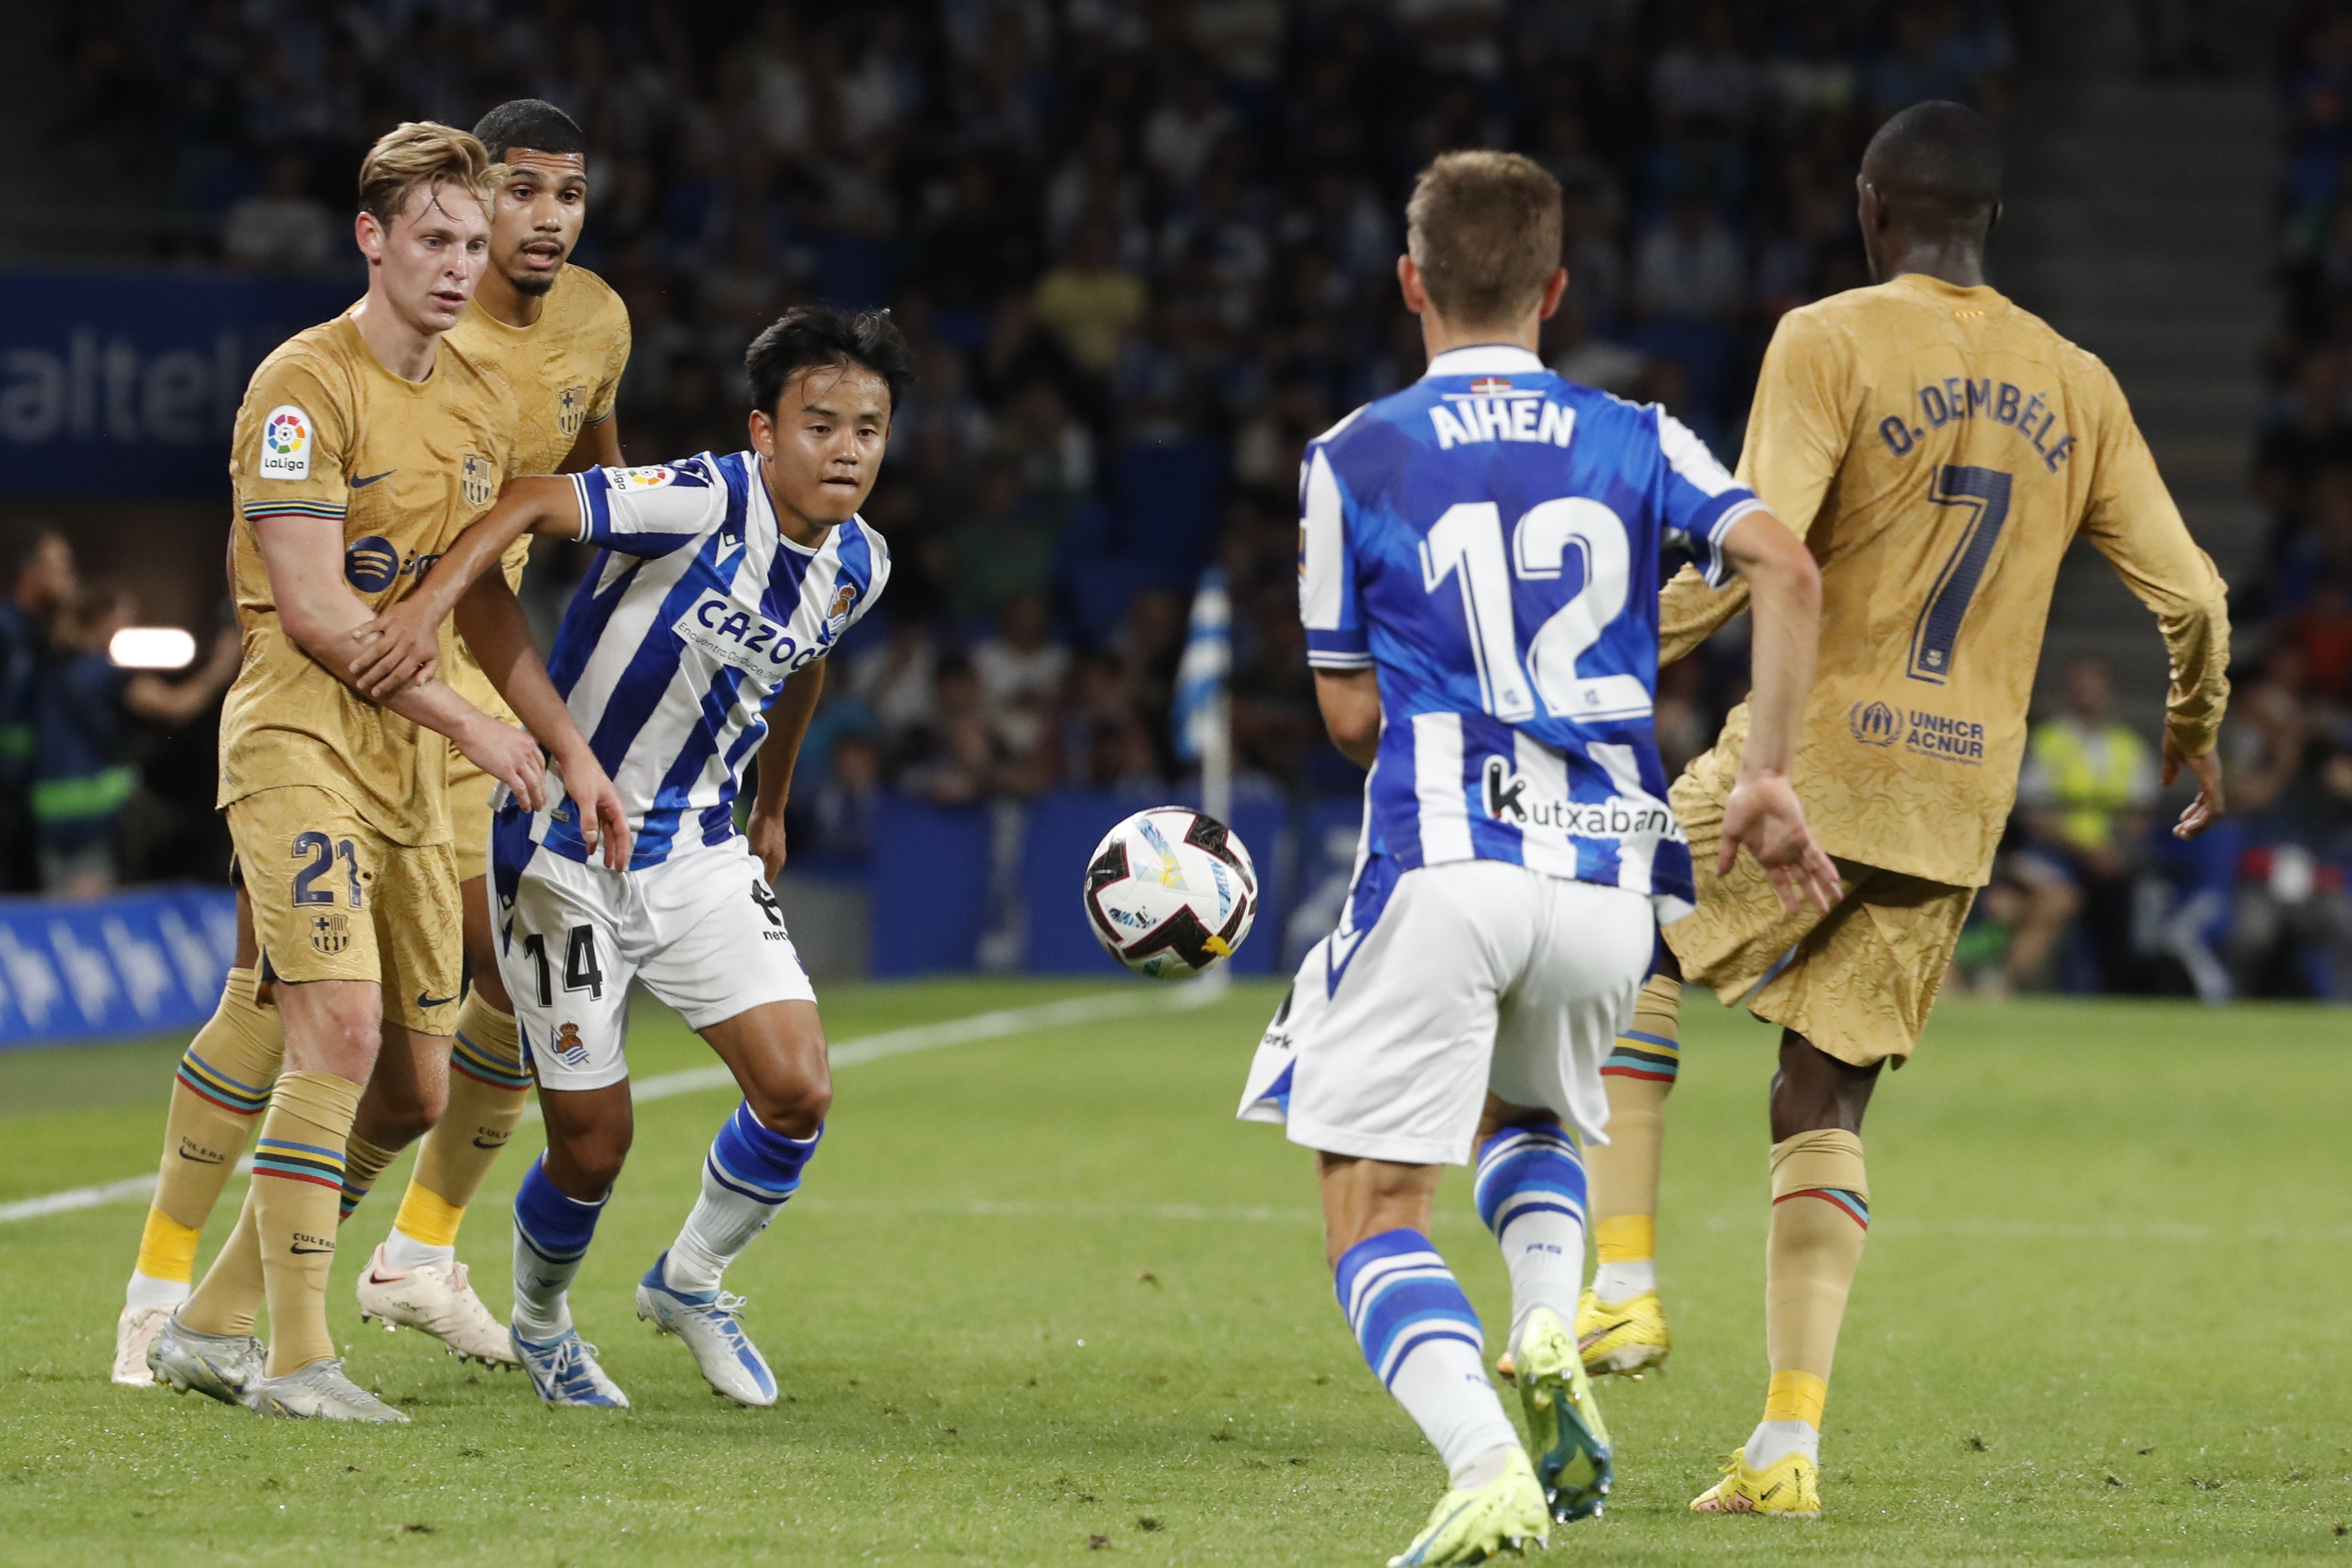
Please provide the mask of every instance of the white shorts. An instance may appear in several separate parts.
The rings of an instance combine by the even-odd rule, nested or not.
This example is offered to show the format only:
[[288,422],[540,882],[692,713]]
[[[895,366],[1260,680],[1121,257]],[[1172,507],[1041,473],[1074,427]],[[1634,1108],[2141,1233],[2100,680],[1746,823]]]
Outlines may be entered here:
[[1239,1116],[1286,1124],[1289,1140],[1328,1153],[1414,1164],[1466,1164],[1487,1092],[1515,1105],[1549,1107],[1587,1142],[1600,1141],[1609,1115],[1601,1072],[1652,964],[1655,930],[1653,904],[1643,894],[1553,877],[1504,862],[1470,860],[1404,872],[1366,930],[1350,920],[1310,951],[1257,1051]]
[[[527,1058],[542,1087],[569,1091],[599,1088],[625,1079],[625,1040],[629,984],[637,979],[698,1031],[770,1001],[814,999],[814,993],[756,858],[740,837],[720,845],[683,850],[658,865],[620,873],[532,846],[520,873],[499,864],[498,966],[513,1003]],[[494,856],[504,856],[507,845],[494,841]]]

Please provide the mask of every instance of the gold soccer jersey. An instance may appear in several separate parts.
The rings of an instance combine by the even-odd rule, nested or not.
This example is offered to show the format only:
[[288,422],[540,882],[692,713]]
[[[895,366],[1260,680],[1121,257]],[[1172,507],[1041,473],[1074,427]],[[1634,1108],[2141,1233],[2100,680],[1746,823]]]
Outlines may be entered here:
[[[1948,884],[1983,885],[2014,796],[2034,674],[2060,560],[2079,530],[2157,615],[2172,661],[2168,729],[2186,755],[2210,749],[2227,699],[2228,629],[2223,584],[2171,501],[2118,386],[2105,366],[1995,291],[1906,275],[1792,311],[1781,320],[1763,363],[1738,476],[1807,540],[1822,570],[1823,598],[1818,670],[1792,773],[1814,833],[1833,857]],[[1662,595],[1662,660],[1682,656],[1746,603],[1744,587],[1714,591],[1686,569]],[[1718,800],[1730,791],[1746,731],[1745,706],[1734,712],[1716,748],[1692,764],[1688,781]]]
[[458,533],[488,508],[509,468],[516,413],[503,388],[452,343],[441,343],[428,378],[412,384],[382,367],[348,315],[295,336],[256,370],[236,420],[230,468],[237,512],[229,571],[243,638],[243,665],[226,697],[221,727],[219,804],[225,808],[260,791],[297,785],[320,787],[345,798],[367,823],[395,845],[446,843],[451,836],[446,795],[446,744],[409,721],[359,696],[297,644],[282,627],[253,525],[271,517],[311,517],[341,527],[344,586],[377,611],[404,596]]
[[[446,338],[506,387],[518,412],[512,473],[524,476],[560,472],[585,428],[609,418],[632,344],[627,313],[617,294],[596,275],[574,265],[560,270],[537,322],[524,329],[499,321],[476,298]],[[484,710],[503,717],[509,712],[460,642],[458,656],[444,675],[454,689]],[[527,537],[510,546],[501,563],[510,587],[519,588],[530,549]],[[461,758],[453,760],[459,771],[470,771]]]

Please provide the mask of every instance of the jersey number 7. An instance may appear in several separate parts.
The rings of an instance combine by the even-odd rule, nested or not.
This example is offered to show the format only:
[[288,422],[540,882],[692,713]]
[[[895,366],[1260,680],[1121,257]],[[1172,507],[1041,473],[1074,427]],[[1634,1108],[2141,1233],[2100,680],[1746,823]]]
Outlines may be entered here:
[[2011,476],[2004,472],[1972,465],[1947,465],[1937,470],[1930,499],[1936,506],[1965,507],[1972,514],[1958,543],[1942,569],[1927,604],[1915,625],[1907,672],[1911,678],[1931,684],[1945,685],[1950,674],[1957,639],[1990,555],[2004,525],[2011,497]]
[[[1420,547],[1425,591],[1433,595],[1450,575],[1457,579],[1486,712],[1507,722],[1525,722],[1538,716],[1538,700],[1551,716],[1592,722],[1647,716],[1653,708],[1652,693],[1638,674],[1581,675],[1577,664],[1625,608],[1631,579],[1628,529],[1612,508],[1589,497],[1560,497],[1540,503],[1517,519],[1507,554],[1498,507],[1493,502],[1459,503],[1446,509]],[[1582,552],[1583,585],[1538,627],[1521,660],[1513,600],[1514,577],[1522,581],[1559,580],[1570,547]]]

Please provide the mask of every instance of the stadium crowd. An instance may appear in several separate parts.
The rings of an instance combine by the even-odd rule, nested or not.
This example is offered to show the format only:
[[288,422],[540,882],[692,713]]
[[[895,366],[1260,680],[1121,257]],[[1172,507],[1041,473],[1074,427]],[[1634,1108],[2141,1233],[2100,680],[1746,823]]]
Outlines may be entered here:
[[[740,352],[753,330],[795,299],[892,307],[922,369],[870,511],[901,563],[889,595],[828,695],[801,765],[802,845],[856,856],[891,787],[949,803],[1069,786],[1159,793],[1180,770],[1165,720],[1192,590],[1204,565],[1221,564],[1234,596],[1234,716],[1244,788],[1303,795],[1351,789],[1356,776],[1322,739],[1293,604],[1297,453],[1340,413],[1418,373],[1420,347],[1392,280],[1405,181],[1437,148],[1509,145],[1540,159],[1568,191],[1570,295],[1545,343],[1564,374],[1668,406],[1729,459],[1762,346],[1782,310],[1864,280],[1850,172],[1869,133],[1894,109],[1933,96],[2002,110],[2009,42],[1995,0],[1795,0],[1740,5],[1609,0],[1392,0],[1373,5],[1239,0],[964,0],[861,8],[551,0],[527,9],[421,0],[303,7],[261,0],[116,0],[71,12],[59,40],[77,105],[68,132],[119,140],[126,166],[173,148],[175,194],[226,263],[264,269],[345,268],[346,173],[373,133],[404,117],[468,122],[489,102],[529,94],[563,105],[590,132],[595,189],[580,260],[622,292],[636,334],[619,412],[632,461],[740,444]],[[2288,310],[2257,483],[2279,519],[2263,587],[2240,596],[2245,668],[2230,737],[2238,836],[2184,866],[2151,831],[2152,748],[2106,717],[2104,672],[2074,671],[2067,708],[2038,731],[2011,853],[1980,918],[1970,966],[1991,986],[2352,992],[2342,863],[2352,848],[2352,744],[2342,730],[2352,652],[2352,399],[2345,343],[2352,312],[2352,22],[2330,7],[2291,27],[2284,85],[2294,126],[2284,185]],[[1735,649],[1664,673],[1659,737],[1670,769],[1708,743],[1745,660]],[[556,555],[533,572],[534,613],[551,618],[583,562]]]

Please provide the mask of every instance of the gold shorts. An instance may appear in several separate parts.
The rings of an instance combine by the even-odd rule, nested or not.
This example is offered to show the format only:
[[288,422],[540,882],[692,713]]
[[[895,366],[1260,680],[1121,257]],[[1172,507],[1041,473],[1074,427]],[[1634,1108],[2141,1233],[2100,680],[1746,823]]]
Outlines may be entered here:
[[426,1035],[454,1035],[463,967],[462,915],[453,853],[449,844],[406,846],[386,840],[339,793],[311,785],[262,790],[230,804],[226,813],[267,977],[285,983],[340,979],[379,982],[383,988],[383,1018]]
[[462,883],[487,875],[490,800],[499,785],[497,779],[477,766],[452,747],[447,769],[447,791],[457,879]]
[[1798,1032],[1825,1053],[1858,1066],[1909,1056],[1917,1044],[1977,890],[1838,860],[1845,896],[1825,915],[1807,902],[1798,915],[1787,915],[1760,865],[1744,853],[1727,877],[1716,877],[1724,800],[1686,772],[1670,790],[1670,800],[1689,839],[1699,895],[1697,912],[1664,928],[1664,937],[1691,983],[1707,986],[1727,1006],[1743,999],[1753,1015]]

